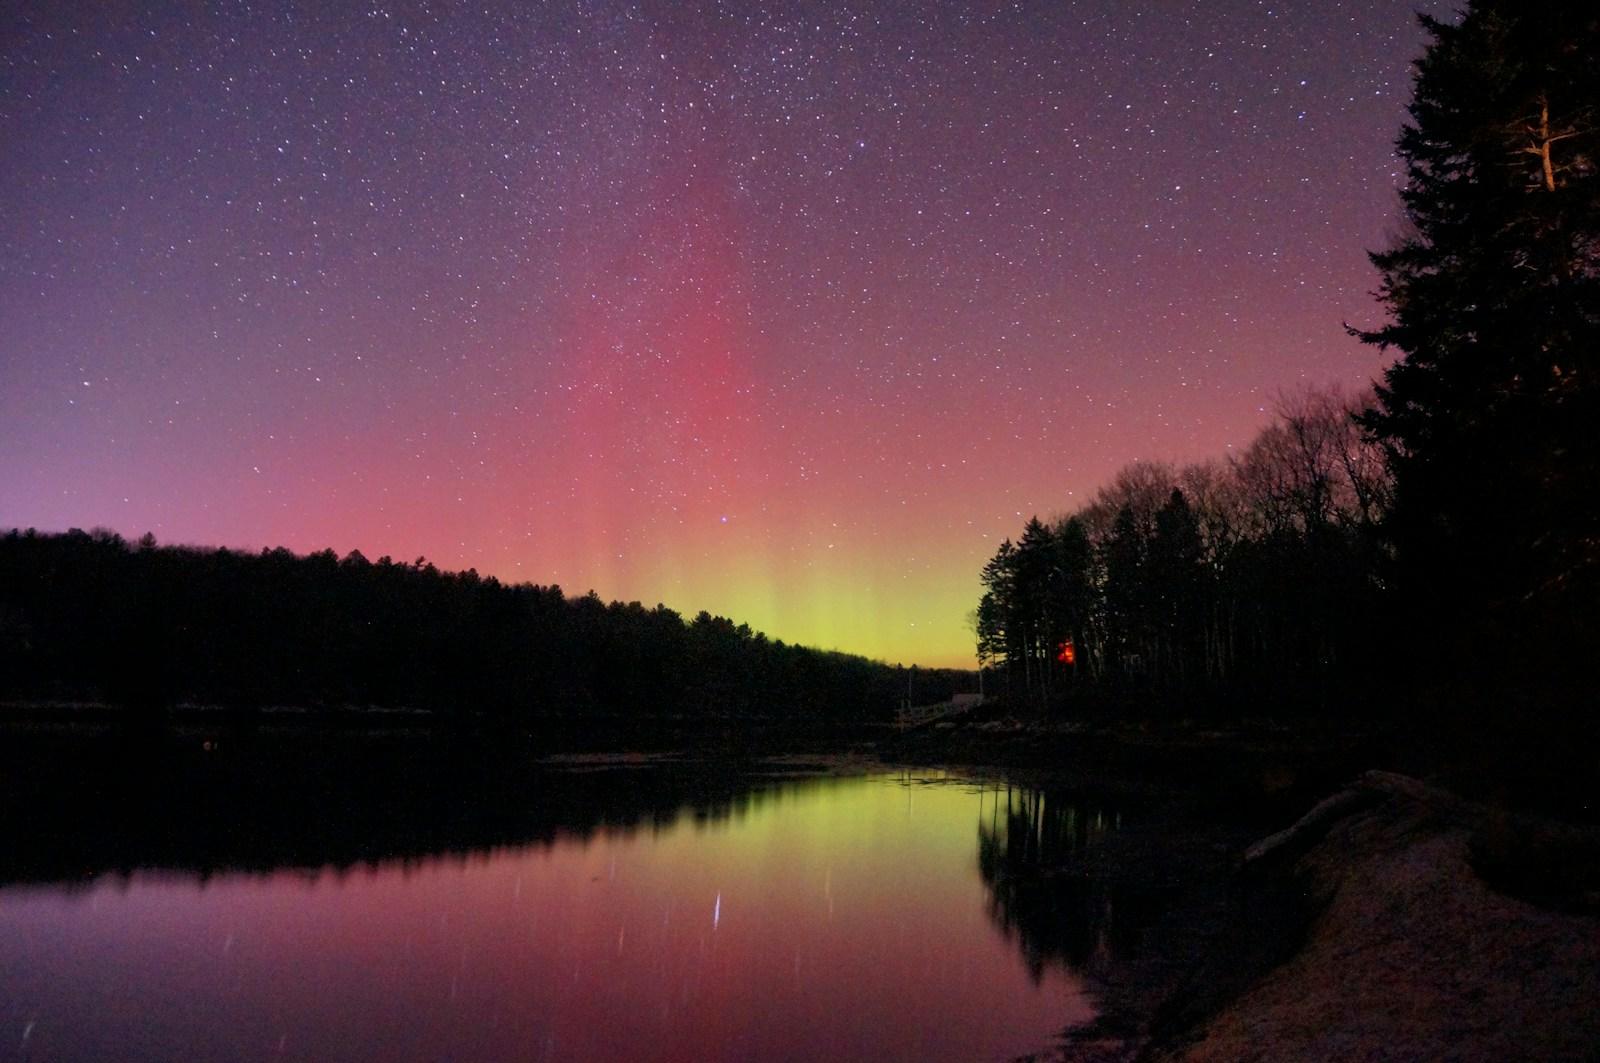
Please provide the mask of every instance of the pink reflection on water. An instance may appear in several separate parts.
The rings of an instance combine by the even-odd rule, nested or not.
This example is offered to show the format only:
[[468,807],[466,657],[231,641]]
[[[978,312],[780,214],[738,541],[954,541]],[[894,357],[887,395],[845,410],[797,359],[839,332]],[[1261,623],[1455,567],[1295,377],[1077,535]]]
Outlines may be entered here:
[[202,887],[192,878],[137,876],[71,895],[49,890],[0,890],[0,1059],[621,1060],[1005,1059],[1047,1047],[1061,1028],[1090,1015],[1077,978],[1056,966],[1034,983],[1018,952],[989,918],[975,857],[980,795],[960,785],[903,787],[893,778],[822,780],[768,794],[728,820],[707,823],[685,815],[664,828],[558,840],[554,845],[339,873],[218,877]]

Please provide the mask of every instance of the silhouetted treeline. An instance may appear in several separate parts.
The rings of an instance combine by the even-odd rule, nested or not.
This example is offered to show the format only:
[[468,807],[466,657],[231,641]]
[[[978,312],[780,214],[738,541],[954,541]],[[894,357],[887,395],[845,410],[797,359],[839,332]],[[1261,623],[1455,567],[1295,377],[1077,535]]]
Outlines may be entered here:
[[[558,586],[508,585],[473,572],[445,573],[422,560],[407,564],[324,551],[301,557],[281,548],[256,552],[157,546],[149,536],[132,546],[113,532],[42,534],[29,530],[0,536],[0,698],[99,700],[153,712],[181,702],[253,710],[271,706],[405,708],[512,722],[593,714],[783,716],[857,722],[891,716],[906,687],[903,671],[865,658],[786,644],[704,611],[688,622],[672,609],[566,597]],[[948,696],[965,677],[961,673],[918,670],[917,693],[932,702]]]
[[1006,540],[982,571],[984,594],[974,617],[980,661],[999,668],[1012,695],[1057,702],[1072,694],[1162,695],[1156,704],[1182,706],[1198,696],[1326,699],[1349,688],[1345,680],[1358,661],[1364,669],[1380,657],[1383,643],[1380,522],[1390,497],[1390,482],[1380,450],[1365,439],[1351,417],[1367,399],[1313,391],[1285,401],[1279,416],[1239,457],[1180,468],[1147,462],[1128,466],[1086,506],[1048,524],[1032,518],[1016,542]]
[[[1389,246],[1373,255],[1386,322],[1350,334],[1398,355],[1371,397],[1348,402],[1328,394],[1301,396],[1237,460],[1182,470],[1145,465],[1128,468],[1092,505],[1050,526],[1034,520],[987,565],[976,625],[981,657],[1002,663],[1012,688],[1048,700],[1070,686],[1164,692],[1267,693],[1282,705],[1327,703],[1329,695],[1401,691],[1525,735],[1541,723],[1595,725],[1587,663],[1600,636],[1600,70],[1600,18],[1592,5],[1544,0],[1470,0],[1455,24],[1421,17],[1431,42],[1415,66],[1414,97],[1395,149],[1405,165],[1401,225]],[[1056,660],[1070,641],[1077,663]]]

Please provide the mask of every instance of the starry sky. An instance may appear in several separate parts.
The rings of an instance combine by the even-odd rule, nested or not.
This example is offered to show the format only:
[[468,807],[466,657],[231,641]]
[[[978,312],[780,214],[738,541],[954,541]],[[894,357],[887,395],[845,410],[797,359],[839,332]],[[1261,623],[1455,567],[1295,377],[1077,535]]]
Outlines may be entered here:
[[1029,516],[1070,510],[1132,459],[1201,460],[1247,443],[1286,388],[1370,380],[1383,363],[1340,328],[1378,319],[1365,252],[1396,228],[1399,167],[1392,152],[1423,38],[1412,11],[1450,17],[1450,5],[1422,0],[1055,0],[1049,3],[827,3],[134,4],[45,1],[0,8],[0,528],[108,527],[169,542],[380,554],[743,620],[775,637],[919,665],[970,665],[978,567]]

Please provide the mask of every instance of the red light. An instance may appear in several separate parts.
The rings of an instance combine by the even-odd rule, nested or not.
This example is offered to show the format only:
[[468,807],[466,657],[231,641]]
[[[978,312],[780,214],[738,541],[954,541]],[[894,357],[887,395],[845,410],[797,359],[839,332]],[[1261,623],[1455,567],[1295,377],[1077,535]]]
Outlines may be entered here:
[[1057,656],[1057,660],[1063,664],[1072,665],[1075,663],[1076,655],[1074,643],[1069,639],[1060,644]]

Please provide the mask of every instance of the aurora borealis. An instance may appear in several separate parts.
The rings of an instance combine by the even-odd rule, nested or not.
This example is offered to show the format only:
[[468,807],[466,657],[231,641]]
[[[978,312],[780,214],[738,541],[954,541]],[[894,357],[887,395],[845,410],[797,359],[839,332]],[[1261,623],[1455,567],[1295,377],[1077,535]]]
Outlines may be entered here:
[[1028,516],[1066,510],[1135,458],[1200,460],[1249,441],[1279,392],[1309,382],[1365,383],[1382,364],[1340,327],[1377,320],[1366,253],[1397,224],[1395,136],[1421,40],[1409,3],[1097,1],[1031,4],[527,4],[344,6],[233,3],[210,6],[22,3],[0,19],[0,527],[106,527],[174,542],[383,554],[742,620],[776,637],[922,665],[969,664],[979,565]]

